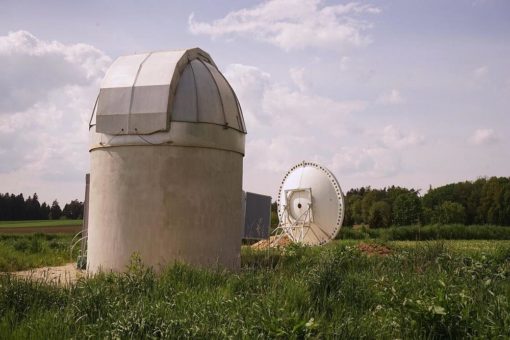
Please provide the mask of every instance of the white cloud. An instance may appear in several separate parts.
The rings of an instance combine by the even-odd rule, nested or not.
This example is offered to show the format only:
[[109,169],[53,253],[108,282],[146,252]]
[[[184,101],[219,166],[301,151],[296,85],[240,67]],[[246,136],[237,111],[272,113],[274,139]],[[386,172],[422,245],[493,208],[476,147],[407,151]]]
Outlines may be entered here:
[[271,82],[271,75],[262,71],[256,67],[239,64],[231,64],[226,69],[224,74],[235,91],[239,99],[247,127],[249,128],[263,124],[268,124],[271,118],[269,114],[263,110],[262,104],[265,93]]
[[296,85],[299,89],[302,92],[306,91],[308,87],[305,78],[305,69],[303,68],[293,68],[289,69],[289,74],[292,80]]
[[279,128],[278,134],[288,130],[296,133],[315,131],[325,128],[330,129],[346,123],[345,119],[351,113],[362,110],[366,107],[366,103],[360,100],[338,101],[308,92],[294,91],[290,87],[274,82],[269,74],[253,66],[234,64],[227,67],[224,74],[236,92],[241,104],[249,130],[251,121],[254,128],[264,125]]
[[493,129],[489,129],[481,128],[483,129],[478,129],[474,131],[470,139],[471,142],[476,145],[488,145],[496,143],[499,141],[499,137]]
[[392,89],[391,91],[384,93],[379,97],[377,101],[380,103],[390,105],[399,104],[404,102],[404,99],[401,94],[399,90],[395,89]]
[[64,44],[54,41],[50,42],[39,39],[27,31],[17,31],[0,37],[0,64],[9,66],[0,78],[0,88],[3,94],[0,98],[0,154],[2,158],[0,165],[0,178],[6,191],[12,178],[18,178],[17,173],[24,173],[26,184],[14,183],[11,191],[17,192],[31,183],[30,192],[35,191],[55,181],[83,181],[83,177],[88,165],[87,143],[88,137],[88,122],[100,81],[111,59],[102,52],[92,46],[81,44]]
[[246,8],[228,13],[224,18],[216,20],[210,23],[196,21],[193,12],[189,17],[189,29],[194,34],[206,34],[214,38],[224,36],[238,36],[253,37],[257,40],[270,43],[288,51],[313,47],[318,48],[337,49],[347,46],[360,46],[369,43],[370,39],[366,33],[372,25],[359,17],[363,14],[376,14],[381,10],[371,5],[352,3],[328,6],[324,6],[320,0],[304,0],[300,1],[288,0],[271,0],[250,8]]
[[361,143],[357,146],[343,147],[337,152],[334,155],[331,162],[331,168],[341,174],[355,177],[376,178],[390,177],[399,174],[403,168],[403,163],[401,154],[404,149],[423,144],[425,137],[413,131],[403,132],[398,128],[393,125],[387,125],[383,129],[371,130],[365,130],[365,136],[376,145],[369,144],[364,146]]
[[[313,136],[277,135],[269,139],[256,139],[248,142],[247,147],[249,154],[247,151],[247,166],[254,165],[259,169],[265,170],[276,173],[284,173],[292,165],[302,161],[305,156],[310,157],[316,143]],[[252,160],[258,163],[254,164],[250,161]]]
[[292,133],[304,133],[318,135],[324,136],[324,133],[337,134],[350,127],[352,123],[351,114],[362,110],[367,106],[364,102],[359,100],[352,100],[340,101],[310,93],[304,93],[297,91],[293,91],[285,86],[275,84],[268,89],[263,99],[263,107],[267,112],[271,112],[275,124],[286,130],[292,131]]
[[[351,100],[341,101],[315,94],[308,91],[303,92],[297,89],[275,82],[270,75],[253,66],[231,65],[226,68],[225,75],[237,93],[247,120],[255,121],[257,124],[247,124],[248,128],[245,163],[245,190],[272,193],[277,189],[282,176],[292,165],[304,160],[316,161],[325,164],[330,164],[332,159],[342,144],[349,140],[351,135],[362,133],[354,122],[353,114],[365,109],[366,103],[360,100]],[[380,150],[367,150],[368,155],[377,159],[371,169],[367,173],[379,174],[393,171],[384,159],[391,159]]]
[[55,41],[49,42],[38,39],[30,33],[25,31],[9,32],[6,36],[0,36],[0,62],[2,69],[0,76],[0,113],[13,112],[27,109],[38,102],[46,100],[49,92],[64,86],[71,85],[86,86],[102,75],[112,60],[97,49],[89,45],[81,44],[65,45]]
[[399,173],[401,169],[401,158],[398,153],[386,148],[378,147],[344,147],[332,157],[331,168],[338,173],[344,175],[349,175],[359,177],[366,177],[377,178],[393,176]]
[[388,125],[383,128],[381,135],[381,140],[384,146],[394,149],[399,149],[410,146],[418,145],[424,143],[425,137],[413,131],[403,132],[396,127],[392,125]]
[[473,74],[475,77],[476,78],[481,78],[487,75],[488,71],[488,67],[485,65],[478,67],[477,68],[473,70]]
[[339,66],[340,64],[340,70],[343,71],[347,70],[350,62],[350,58],[346,56],[343,56],[340,60]]

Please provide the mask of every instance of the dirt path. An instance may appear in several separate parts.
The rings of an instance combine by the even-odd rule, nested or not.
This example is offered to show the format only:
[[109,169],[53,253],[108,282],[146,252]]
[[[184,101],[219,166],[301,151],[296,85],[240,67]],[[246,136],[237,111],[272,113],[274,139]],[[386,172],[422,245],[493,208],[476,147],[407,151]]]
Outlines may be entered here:
[[86,271],[82,270],[78,270],[76,267],[76,263],[69,263],[63,266],[47,267],[36,268],[29,270],[24,271],[12,272],[11,274],[15,276],[21,277],[33,280],[43,280],[41,281],[56,283],[61,285],[65,285],[70,284],[76,282],[80,278],[86,276]]
[[73,225],[69,226],[65,226],[33,227],[0,227],[0,234],[10,234],[31,233],[63,233],[74,234],[82,230],[82,226],[78,225]]

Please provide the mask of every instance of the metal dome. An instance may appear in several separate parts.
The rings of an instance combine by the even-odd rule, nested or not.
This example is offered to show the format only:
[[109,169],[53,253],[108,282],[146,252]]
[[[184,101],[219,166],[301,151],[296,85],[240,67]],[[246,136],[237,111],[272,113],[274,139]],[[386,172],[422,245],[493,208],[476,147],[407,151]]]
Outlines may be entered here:
[[196,59],[189,62],[181,75],[175,96],[173,109],[171,113],[171,121],[177,121],[210,123],[217,124],[244,132],[246,132],[239,103],[234,92],[224,77],[215,66],[201,59]]
[[91,119],[91,150],[95,148],[125,145],[165,144],[209,147],[230,150],[244,154],[244,136],[246,130],[240,104],[232,88],[216,66],[210,55],[198,48],[183,50],[155,52],[123,56],[115,60],[105,75]]

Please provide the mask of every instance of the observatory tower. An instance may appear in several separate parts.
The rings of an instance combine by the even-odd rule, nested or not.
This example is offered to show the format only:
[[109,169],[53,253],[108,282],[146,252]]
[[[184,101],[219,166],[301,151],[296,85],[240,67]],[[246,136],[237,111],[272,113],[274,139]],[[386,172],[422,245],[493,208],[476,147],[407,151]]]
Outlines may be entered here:
[[208,54],[197,48],[186,50],[157,52],[124,56],[114,62],[104,78],[90,124],[90,189],[87,264],[88,271],[109,270],[124,271],[133,253],[138,253],[145,264],[156,267],[177,261],[203,266],[221,266],[234,269],[240,266],[240,239],[242,220],[242,177],[246,130],[240,106],[235,93]]

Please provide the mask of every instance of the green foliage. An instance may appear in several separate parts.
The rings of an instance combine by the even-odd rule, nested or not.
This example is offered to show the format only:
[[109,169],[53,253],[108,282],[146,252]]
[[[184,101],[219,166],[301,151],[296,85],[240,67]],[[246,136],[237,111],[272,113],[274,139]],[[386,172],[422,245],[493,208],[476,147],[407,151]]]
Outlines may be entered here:
[[22,193],[17,195],[6,193],[4,194],[0,193],[0,221],[40,220],[49,220],[47,219],[57,220],[64,216],[69,219],[82,219],[84,206],[82,201],[74,200],[64,206],[64,210],[61,209],[57,200],[54,200],[51,207],[44,202],[42,204],[39,202],[37,192],[25,199]]
[[61,265],[72,261],[69,252],[70,243],[72,235],[30,234],[25,234],[21,235],[0,235],[0,272],[26,270],[32,268],[44,266]]
[[270,227],[270,231],[271,231],[277,228],[279,224],[279,220],[277,208],[277,202],[273,202],[271,205],[271,219],[270,223],[271,223]]
[[63,210],[62,211],[62,215],[66,217],[64,218],[71,219],[83,219],[84,205],[84,203],[79,201],[76,199],[74,200],[73,200],[69,203],[65,205]]
[[507,263],[510,250],[508,245],[497,248],[487,245],[477,254],[466,253],[452,243],[437,242],[408,245],[388,244],[392,249],[390,256],[367,256],[349,242],[342,242],[319,248],[296,246],[284,252],[243,250],[241,271],[234,273],[218,270],[201,270],[178,264],[168,267],[158,276],[135,257],[128,271],[122,274],[103,274],[90,279],[84,279],[69,287],[23,280],[6,275],[0,276],[0,333],[4,339],[133,338],[293,338],[340,338],[344,339],[375,338],[429,339],[438,338],[510,338],[510,268]]
[[398,226],[407,225],[417,224],[421,217],[421,203],[419,198],[416,192],[410,192],[398,195],[394,201],[393,206],[393,223]]
[[51,220],[58,220],[60,219],[62,215],[62,211],[57,200],[54,200],[50,208],[50,212],[49,217]]
[[384,228],[390,226],[391,222],[391,207],[387,202],[383,201],[378,201],[371,205],[369,216],[368,223],[371,228]]
[[432,222],[442,224],[452,224],[459,223],[464,224],[466,220],[466,215],[465,208],[460,203],[445,201],[439,206],[434,210],[432,217]]
[[[344,219],[344,225],[350,226],[364,224],[370,224],[371,214],[372,207],[379,202],[383,201],[389,205],[389,219],[386,215],[388,212],[384,204],[384,214],[382,217],[377,211],[375,218],[385,220],[374,222],[378,225],[381,223],[388,227],[393,218],[392,215],[392,207],[396,199],[401,195],[411,194],[417,197],[418,192],[413,189],[409,189],[392,186],[384,189],[373,189],[369,187],[350,190],[346,195],[346,207]],[[382,204],[378,204],[376,210],[380,210],[383,206]]]
[[462,205],[465,211],[465,221],[461,223],[472,224],[483,224],[510,225],[510,178],[502,177],[492,177],[488,179],[481,178],[473,182],[461,182],[447,185],[429,190],[423,198],[422,202],[429,214],[432,212],[432,216],[446,202],[453,202]]
[[367,239],[372,238],[390,240],[483,240],[510,240],[510,228],[501,226],[481,225],[471,225],[469,226],[457,224],[451,225],[403,226],[397,227],[393,227],[385,229],[369,229],[365,228],[357,229],[343,227],[339,233],[338,238],[343,239]]
[[379,189],[374,189],[367,187],[349,190],[346,195],[346,206],[344,224],[348,226],[369,224],[370,214],[373,205],[381,201],[387,202],[391,208],[390,221],[396,225],[420,224],[442,223],[489,224],[510,226],[510,178],[504,177],[492,177],[488,179],[482,177],[473,182],[468,181],[450,184],[436,188],[430,188],[424,196],[420,198],[418,190],[392,186],[387,188]]
[[363,221],[368,222],[371,217],[371,210],[373,205],[380,199],[381,199],[381,195],[378,191],[374,190],[370,190],[365,193],[365,194],[362,199],[361,204],[361,209],[362,213]]
[[345,197],[346,202],[345,206],[345,210],[344,225],[352,226],[363,223],[364,219],[363,220],[362,205],[362,195],[358,194],[352,194],[350,191]]

